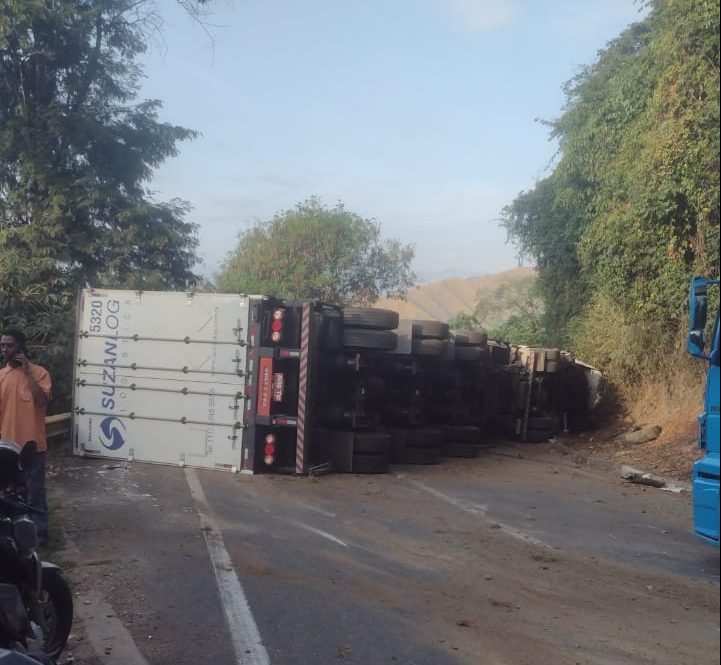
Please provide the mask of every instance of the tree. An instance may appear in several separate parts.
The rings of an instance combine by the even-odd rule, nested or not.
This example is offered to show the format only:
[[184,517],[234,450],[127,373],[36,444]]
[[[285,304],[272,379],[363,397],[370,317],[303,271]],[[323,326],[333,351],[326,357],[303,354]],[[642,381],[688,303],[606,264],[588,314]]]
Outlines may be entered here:
[[[522,192],[505,211],[504,224],[522,253],[536,260],[546,304],[546,325],[552,337],[569,339],[573,349],[583,350],[585,359],[611,371],[612,377],[633,376],[637,385],[646,372],[659,374],[655,359],[679,349],[686,317],[688,281],[692,274],[719,275],[719,0],[676,1],[649,0],[650,13],[641,21],[630,26],[601,52],[597,60],[566,84],[567,104],[561,116],[549,124],[560,148],[552,173],[529,192]],[[616,352],[593,353],[600,339],[614,341]]]
[[42,321],[41,359],[50,363],[55,372],[69,374],[72,345],[67,345],[61,362],[54,354],[72,326],[71,300],[77,288],[84,285],[142,288],[186,288],[194,283],[196,227],[185,219],[189,208],[183,201],[156,202],[147,186],[154,168],[177,153],[177,143],[195,137],[191,130],[159,121],[159,100],[135,101],[141,71],[135,59],[144,51],[154,13],[153,4],[135,0],[4,0],[0,12],[0,284],[5,285],[0,300],[0,324],[21,324],[38,333]]
[[458,314],[448,321],[452,329],[487,330],[491,339],[508,341],[516,344],[539,345],[546,343],[544,320],[544,307],[542,295],[537,277],[533,276],[521,276],[503,283],[491,291],[478,291],[476,298],[476,303],[472,312]]
[[134,59],[145,49],[141,27],[134,22],[135,3],[130,0],[29,0],[8,0],[0,19],[0,251],[14,253],[20,261],[34,267],[41,279],[58,274],[77,284],[83,283],[162,287],[185,286],[195,281],[191,269],[195,261],[195,227],[183,220],[188,208],[180,202],[160,203],[153,201],[146,184],[154,168],[177,152],[177,142],[194,137],[193,131],[157,121],[160,102],[154,100],[132,104],[140,72]]
[[400,296],[416,282],[411,267],[414,251],[411,245],[402,245],[398,240],[381,240],[379,223],[345,210],[341,203],[330,209],[317,198],[313,197],[265,222],[258,224],[240,234],[237,248],[228,255],[217,278],[218,289],[225,292],[259,293],[287,298],[317,298],[327,302],[345,305],[370,305],[383,296]]
[[24,264],[8,264],[7,257],[1,257],[0,274],[4,277],[0,281],[0,329],[15,328],[23,330],[30,340],[29,347],[31,359],[49,368],[54,381],[52,409],[62,412],[71,409],[72,379],[71,355],[74,348],[75,321],[72,315],[75,298],[74,290],[61,276],[41,282],[33,271]]

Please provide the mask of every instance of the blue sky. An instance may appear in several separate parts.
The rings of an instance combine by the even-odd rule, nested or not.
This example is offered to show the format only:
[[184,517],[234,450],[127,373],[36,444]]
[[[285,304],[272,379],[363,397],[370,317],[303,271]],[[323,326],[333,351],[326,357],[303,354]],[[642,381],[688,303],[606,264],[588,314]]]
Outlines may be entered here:
[[548,129],[536,120],[556,118],[564,104],[562,85],[582,66],[593,62],[599,49],[642,15],[638,2],[624,0],[217,0],[206,18],[213,41],[171,0],[158,0],[164,20],[164,43],[151,48],[143,60],[146,75],[141,96],[163,100],[162,119],[201,131],[199,139],[181,145],[180,155],[159,168],[151,185],[160,199],[185,198],[195,207],[191,219],[200,224],[200,253],[205,262],[202,271],[211,277],[241,230],[316,194],[330,205],[341,200],[349,210],[380,222],[384,236],[416,245],[415,271],[424,280],[485,274],[516,266],[515,250],[498,224],[500,209],[546,173],[557,147],[548,138]]

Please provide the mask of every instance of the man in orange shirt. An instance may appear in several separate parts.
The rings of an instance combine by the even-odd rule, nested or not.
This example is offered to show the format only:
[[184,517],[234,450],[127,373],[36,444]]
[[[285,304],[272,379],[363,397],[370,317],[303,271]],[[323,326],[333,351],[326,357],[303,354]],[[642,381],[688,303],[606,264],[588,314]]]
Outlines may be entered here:
[[0,438],[23,446],[30,440],[36,441],[38,453],[37,462],[32,469],[25,469],[28,497],[28,504],[39,512],[31,516],[37,526],[40,545],[48,544],[48,523],[45,481],[45,460],[47,448],[45,425],[46,409],[52,386],[50,376],[46,369],[28,361],[25,336],[20,330],[5,330],[0,337],[0,352],[6,364],[0,371]]

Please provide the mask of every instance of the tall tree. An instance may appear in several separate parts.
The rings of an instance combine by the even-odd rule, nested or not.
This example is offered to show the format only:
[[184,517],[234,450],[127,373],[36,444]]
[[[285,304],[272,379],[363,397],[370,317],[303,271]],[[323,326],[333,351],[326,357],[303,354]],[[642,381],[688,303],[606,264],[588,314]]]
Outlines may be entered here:
[[[72,347],[73,296],[77,287],[87,284],[139,288],[184,288],[194,283],[196,227],[186,220],[187,206],[183,201],[160,202],[153,199],[147,185],[154,168],[176,153],[178,142],[194,137],[194,131],[159,121],[159,100],[136,101],[141,70],[137,62],[149,37],[147,30],[158,29],[154,3],[135,0],[3,0],[0,9],[0,325],[22,325],[34,338],[40,360],[50,366],[59,384],[56,394],[68,398]],[[189,0],[179,0],[190,9],[195,5]]]
[[258,224],[241,234],[237,248],[228,254],[217,279],[219,290],[226,291],[267,294],[288,298],[318,298],[331,303],[369,306],[382,296],[399,296],[414,284],[415,276],[411,269],[414,249],[395,240],[381,241],[379,224],[346,210],[341,203],[330,209],[317,198],[311,198],[267,222]]
[[153,287],[186,286],[194,281],[195,227],[184,219],[187,208],[180,202],[163,203],[154,201],[146,185],[155,167],[177,152],[177,142],[193,137],[193,131],[158,121],[158,100],[134,102],[140,71],[135,58],[145,50],[142,5],[132,0],[6,0],[0,19],[0,252],[37,271],[40,281],[57,274],[73,282]]

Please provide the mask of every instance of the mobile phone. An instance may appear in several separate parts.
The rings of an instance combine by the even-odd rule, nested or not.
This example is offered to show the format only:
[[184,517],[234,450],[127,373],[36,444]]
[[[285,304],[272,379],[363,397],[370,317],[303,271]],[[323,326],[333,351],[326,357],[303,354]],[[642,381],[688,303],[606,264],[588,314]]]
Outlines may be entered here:
[[10,366],[17,368],[22,366],[22,362],[14,358],[13,358],[8,361]]

